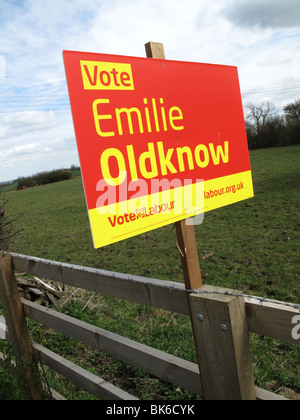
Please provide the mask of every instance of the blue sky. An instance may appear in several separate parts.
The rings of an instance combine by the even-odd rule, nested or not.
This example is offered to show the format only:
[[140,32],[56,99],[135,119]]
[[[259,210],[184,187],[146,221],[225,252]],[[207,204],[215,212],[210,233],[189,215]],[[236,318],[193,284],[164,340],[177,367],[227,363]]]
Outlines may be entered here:
[[300,97],[300,0],[292,0],[184,0],[95,0],[88,2],[84,0],[0,0],[0,182],[46,170],[69,166],[78,163],[78,158],[62,58],[62,49],[137,56],[145,57],[144,44],[149,41],[163,42],[168,59],[233,65],[238,67],[244,104],[271,101],[280,112],[284,105]]

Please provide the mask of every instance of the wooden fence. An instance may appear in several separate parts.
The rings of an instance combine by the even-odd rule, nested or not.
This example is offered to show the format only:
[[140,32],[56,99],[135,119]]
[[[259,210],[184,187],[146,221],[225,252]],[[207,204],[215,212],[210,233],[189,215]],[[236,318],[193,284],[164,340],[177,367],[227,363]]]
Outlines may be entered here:
[[[298,345],[300,341],[292,337],[293,319],[295,315],[299,315],[299,306],[242,296],[232,291],[209,286],[205,286],[195,293],[187,292],[183,284],[106,271],[56,262],[22,255],[2,253],[0,257],[0,283],[14,283],[17,288],[14,270],[101,294],[193,317],[195,343],[198,356],[198,365],[134,341],[29,301],[20,298],[23,314],[29,318],[145,371],[165,381],[169,382],[207,399],[258,399],[265,400],[282,398],[254,386],[249,340],[249,332],[255,333]],[[133,396],[112,385],[38,344],[33,344],[34,352],[39,355],[40,361],[98,398],[103,399],[136,400]],[[11,299],[12,290],[5,290],[0,286],[0,299],[4,309],[9,333],[9,339],[16,342],[17,352],[22,352],[24,330],[20,326],[22,322],[20,314],[14,315],[15,301],[10,309],[6,299]],[[0,325],[0,337],[6,334],[2,321]],[[58,394],[53,391],[53,398],[58,398]],[[30,395],[34,398],[35,390]]]

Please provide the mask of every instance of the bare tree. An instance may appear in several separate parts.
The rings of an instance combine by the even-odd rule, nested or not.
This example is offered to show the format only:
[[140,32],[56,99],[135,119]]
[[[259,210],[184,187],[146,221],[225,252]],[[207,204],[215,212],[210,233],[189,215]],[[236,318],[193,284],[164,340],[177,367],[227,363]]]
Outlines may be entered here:
[[269,118],[274,114],[276,110],[274,105],[272,103],[268,102],[264,102],[259,105],[255,105],[251,103],[247,106],[250,112],[249,113],[247,118],[253,120],[257,131],[258,134],[263,126],[264,127]]
[[300,118],[300,101],[299,99],[292,103],[291,103],[284,107],[284,111],[286,116],[286,119],[288,123],[293,125],[298,124],[299,126]]

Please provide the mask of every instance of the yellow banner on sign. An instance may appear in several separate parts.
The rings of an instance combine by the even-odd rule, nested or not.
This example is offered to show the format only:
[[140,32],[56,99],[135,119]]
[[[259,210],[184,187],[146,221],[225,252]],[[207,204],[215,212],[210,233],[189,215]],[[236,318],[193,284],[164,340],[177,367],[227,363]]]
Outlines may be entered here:
[[[216,179],[204,182],[200,182],[149,195],[135,199],[109,205],[101,208],[89,210],[89,217],[95,245],[96,248],[104,246],[133,236],[133,232],[140,234],[166,225],[175,222],[213,210],[217,208],[253,197],[253,188],[251,171],[245,172]],[[200,223],[204,220],[200,218]]]
[[[176,222],[184,218],[191,217],[203,212],[203,199],[204,187],[203,182],[197,183],[153,194],[124,202],[121,202],[96,209],[89,210],[89,217],[94,240],[95,247],[101,247],[133,236],[133,232],[140,234],[164,226],[168,223]],[[198,196],[198,203],[195,201]]]
[[115,63],[92,61],[88,61],[82,60],[80,61],[83,84],[85,90],[134,90],[134,84],[131,65],[122,63]]
[[251,198],[254,196],[253,184],[251,171],[248,171],[231,175],[224,177],[211,180],[205,182],[204,201],[204,212],[206,212]]

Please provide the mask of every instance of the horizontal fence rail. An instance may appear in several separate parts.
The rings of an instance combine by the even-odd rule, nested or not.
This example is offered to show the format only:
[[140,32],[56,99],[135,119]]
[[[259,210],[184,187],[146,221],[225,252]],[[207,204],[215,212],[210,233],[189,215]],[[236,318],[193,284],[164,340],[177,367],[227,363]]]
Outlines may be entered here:
[[113,333],[66,315],[22,299],[26,316],[42,324],[77,340],[83,343],[106,353],[126,363],[130,364],[166,381],[186,389],[201,396],[202,392],[199,375],[199,370],[197,365],[187,361],[142,344]]
[[[184,284],[154,279],[91,268],[57,262],[16,254],[11,254],[15,269],[30,274],[40,276],[46,279],[56,281],[60,283],[117,298],[182,314],[189,315],[187,292]],[[249,332],[265,335],[278,340],[300,345],[299,340],[295,340],[291,335],[293,317],[300,314],[300,307],[294,307],[290,304],[257,298],[244,296],[246,304]]]
[[[235,292],[219,288],[217,293],[211,286],[205,286],[197,291],[187,291],[184,285],[179,283],[159,280],[57,262],[16,254],[7,254],[11,256],[14,270],[90,291],[136,303],[163,309],[172,312],[189,315],[188,297],[191,292],[194,297],[202,293],[211,294],[216,293],[227,295]],[[25,315],[33,320],[108,354],[113,357],[147,372],[161,379],[176,385],[202,397],[203,393],[198,365],[129,339],[29,301],[22,299],[22,303]],[[245,297],[245,304],[249,331],[299,345],[299,340],[292,339],[292,318],[300,313],[298,306],[252,297]],[[99,399],[112,399],[135,400],[136,398],[40,345],[34,343],[33,347],[41,361]],[[257,399],[267,400],[274,399],[286,399],[255,387]],[[9,339],[4,319],[0,320],[0,338]]]
[[33,346],[39,358],[39,360],[49,367],[86,391],[102,400],[130,400],[134,401],[139,400],[128,393],[123,391],[119,388],[107,382],[101,378],[85,370],[41,345],[34,343]]

